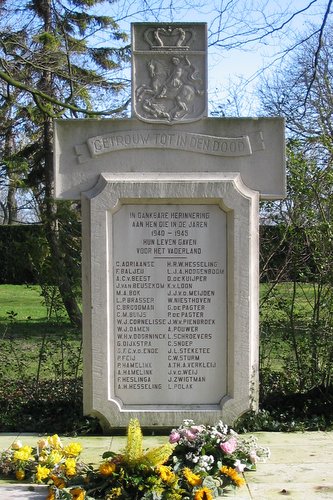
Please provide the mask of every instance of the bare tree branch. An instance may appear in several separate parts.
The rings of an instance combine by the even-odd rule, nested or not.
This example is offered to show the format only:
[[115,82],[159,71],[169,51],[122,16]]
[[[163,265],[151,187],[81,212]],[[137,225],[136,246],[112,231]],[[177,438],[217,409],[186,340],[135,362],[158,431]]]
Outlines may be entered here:
[[[229,35],[211,42],[208,46],[217,46],[222,47],[228,50],[250,44],[256,42],[262,42],[274,33],[281,31],[286,27],[297,17],[309,10],[319,0],[311,0],[305,7],[294,12],[290,16],[282,22],[278,24],[271,24],[265,15],[265,22],[262,27],[257,24],[250,25],[248,30],[233,32]],[[211,32],[210,38],[221,35],[221,19],[219,22],[219,28],[215,32]],[[224,12],[220,12],[219,17],[221,18]],[[228,42],[231,40],[236,40],[232,42]],[[255,37],[250,35],[255,34]],[[239,23],[240,27],[241,23]]]
[[322,47],[324,30],[327,23],[328,18],[332,5],[333,0],[329,0],[323,19],[322,23],[319,30],[316,32],[319,34],[318,39],[318,44],[314,56],[313,73],[309,84],[307,90],[305,98],[305,106],[309,96],[312,88],[317,76],[317,72],[318,68],[320,53]]

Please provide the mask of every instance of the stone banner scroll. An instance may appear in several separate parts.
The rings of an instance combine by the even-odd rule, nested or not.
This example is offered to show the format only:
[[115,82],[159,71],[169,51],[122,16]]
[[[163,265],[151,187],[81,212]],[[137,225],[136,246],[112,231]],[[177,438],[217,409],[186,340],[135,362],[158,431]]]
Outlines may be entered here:
[[[162,147],[165,149],[183,150],[217,156],[228,157],[235,157],[248,156],[252,154],[252,147],[248,136],[238,137],[221,137],[199,134],[179,132],[175,130],[171,133],[159,133],[153,130],[148,130],[143,133],[131,132],[123,132],[88,138],[87,143],[91,157],[94,158],[116,151],[135,149],[157,149]],[[258,142],[262,140],[259,132],[255,138]]]
[[102,174],[96,186],[82,196],[83,207],[84,331],[84,412],[99,417],[106,430],[112,427],[126,427],[130,417],[139,417],[142,426],[174,426],[184,418],[213,423],[220,419],[230,423],[249,407],[251,399],[255,395],[258,366],[257,354],[258,313],[257,255],[258,247],[258,193],[246,188],[238,174],[147,174]]

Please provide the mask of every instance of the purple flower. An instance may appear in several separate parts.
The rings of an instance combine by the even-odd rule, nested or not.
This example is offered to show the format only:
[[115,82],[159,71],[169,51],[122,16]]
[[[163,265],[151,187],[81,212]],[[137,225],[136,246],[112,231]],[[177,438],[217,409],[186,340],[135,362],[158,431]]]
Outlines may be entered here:
[[224,442],[220,443],[220,447],[223,452],[227,454],[231,454],[236,450],[237,446],[237,440],[233,437],[232,436],[229,440]]

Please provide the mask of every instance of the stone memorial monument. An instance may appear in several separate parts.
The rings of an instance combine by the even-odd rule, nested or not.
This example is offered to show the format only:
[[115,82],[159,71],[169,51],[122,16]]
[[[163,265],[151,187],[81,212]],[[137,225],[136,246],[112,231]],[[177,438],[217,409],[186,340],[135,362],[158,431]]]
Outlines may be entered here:
[[56,194],[59,199],[81,199],[83,235],[84,406],[84,413],[97,416],[105,429],[127,426],[129,419],[137,417],[143,427],[170,427],[179,425],[184,418],[191,418],[200,423],[214,423],[220,419],[230,424],[241,414],[257,404],[258,380],[258,199],[277,199],[285,195],[284,124],[281,118],[207,118],[206,24],[164,24],[140,23],[132,25],[132,118],[108,120],[60,120],[55,122],[55,156]]

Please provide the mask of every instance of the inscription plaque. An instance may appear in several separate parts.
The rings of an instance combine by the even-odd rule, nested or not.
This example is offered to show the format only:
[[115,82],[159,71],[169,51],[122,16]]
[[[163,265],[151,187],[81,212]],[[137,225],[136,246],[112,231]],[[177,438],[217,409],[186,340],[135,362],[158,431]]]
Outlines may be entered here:
[[110,355],[114,357],[115,374],[114,383],[114,396],[124,405],[171,404],[175,405],[194,404],[218,404],[226,392],[227,374],[226,253],[226,213],[215,205],[179,205],[143,204],[139,205],[124,205],[112,216],[113,235],[112,264],[115,303],[110,305],[114,310],[114,339]]

